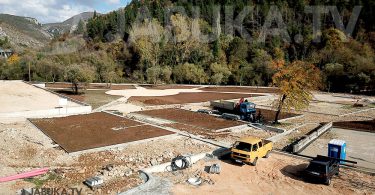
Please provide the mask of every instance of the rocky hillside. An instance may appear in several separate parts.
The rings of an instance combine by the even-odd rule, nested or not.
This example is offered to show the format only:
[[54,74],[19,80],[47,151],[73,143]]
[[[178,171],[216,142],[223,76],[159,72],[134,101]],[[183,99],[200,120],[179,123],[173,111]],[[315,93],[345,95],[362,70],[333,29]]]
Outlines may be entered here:
[[43,29],[47,32],[52,35],[57,35],[62,34],[65,32],[72,32],[76,29],[79,22],[81,20],[85,22],[89,19],[93,17],[94,13],[95,12],[83,12],[83,13],[76,15],[70,18],[63,22],[59,23],[53,23],[45,24],[43,25]]
[[15,49],[21,49],[27,47],[31,47],[36,48],[41,47],[51,39],[51,35],[42,29],[42,25],[34,18],[16,16],[5,14],[0,14],[0,38],[7,36],[10,42]]
[[35,18],[17,16],[5,14],[0,14],[0,39],[7,36],[11,44],[16,50],[21,50],[28,47],[31,48],[39,48],[45,46],[54,36],[63,34],[65,32],[71,32],[75,30],[80,20],[85,22],[89,19],[93,17],[94,13],[92,12],[85,12],[78,15],[72,17],[63,22],[59,23],[40,24]]

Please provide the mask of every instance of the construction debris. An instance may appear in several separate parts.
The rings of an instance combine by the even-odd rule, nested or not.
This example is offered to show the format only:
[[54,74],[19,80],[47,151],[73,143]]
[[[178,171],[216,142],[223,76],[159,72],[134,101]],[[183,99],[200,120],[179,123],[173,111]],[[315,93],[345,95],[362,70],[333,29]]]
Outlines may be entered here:
[[84,181],[86,182],[83,182],[91,188],[91,189],[95,189],[100,187],[104,183],[103,179],[102,179],[98,177],[93,177],[91,178],[90,178]]
[[192,165],[191,162],[191,158],[188,156],[178,156],[174,158],[173,157],[171,164],[172,171],[182,170],[187,168],[191,166]]
[[221,170],[221,168],[220,164],[214,164],[210,167],[209,172],[209,173],[214,174],[220,174]]
[[190,184],[196,186],[201,185],[202,181],[201,178],[192,177],[194,178],[190,178],[186,181]]

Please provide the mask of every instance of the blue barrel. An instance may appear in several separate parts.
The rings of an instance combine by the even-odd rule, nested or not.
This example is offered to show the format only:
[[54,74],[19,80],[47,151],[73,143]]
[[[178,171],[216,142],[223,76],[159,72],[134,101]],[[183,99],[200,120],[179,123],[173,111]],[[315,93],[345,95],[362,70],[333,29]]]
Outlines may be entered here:
[[[328,144],[328,156],[331,157],[340,159],[345,160],[346,160],[346,142],[342,140],[332,139]],[[339,162],[342,164],[344,164],[344,162]]]

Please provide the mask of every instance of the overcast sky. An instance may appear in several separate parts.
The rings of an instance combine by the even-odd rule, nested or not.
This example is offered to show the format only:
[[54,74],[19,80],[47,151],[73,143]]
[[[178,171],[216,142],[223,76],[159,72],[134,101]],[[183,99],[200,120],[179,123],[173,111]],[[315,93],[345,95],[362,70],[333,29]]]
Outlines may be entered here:
[[14,15],[31,17],[36,18],[39,22],[44,23],[57,22],[61,22],[77,14],[88,11],[93,11],[95,10],[100,13],[106,13],[110,11],[115,10],[121,7],[125,7],[131,0],[0,0],[0,13],[10,14]]

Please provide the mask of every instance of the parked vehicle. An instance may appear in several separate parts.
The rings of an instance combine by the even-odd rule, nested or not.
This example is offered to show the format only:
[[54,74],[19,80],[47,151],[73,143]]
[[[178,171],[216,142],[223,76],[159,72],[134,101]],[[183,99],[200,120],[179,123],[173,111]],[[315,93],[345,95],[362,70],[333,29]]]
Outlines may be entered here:
[[231,149],[231,159],[236,162],[250,164],[254,166],[256,165],[259,158],[268,158],[273,148],[273,144],[271,141],[259,139],[260,138],[250,137],[246,137],[236,141]]
[[344,160],[330,157],[322,156],[318,155],[317,157],[313,158],[310,162],[308,166],[304,171],[305,179],[315,182],[323,183],[330,186],[332,177],[339,174],[340,165],[340,161],[343,162],[349,162],[355,164],[358,162]]
[[227,112],[233,114],[239,115],[239,119],[253,122],[255,121],[256,109],[256,104],[249,102],[243,98],[238,102],[226,101],[221,100],[219,101],[212,101],[210,102],[211,106],[220,111],[225,113]]

